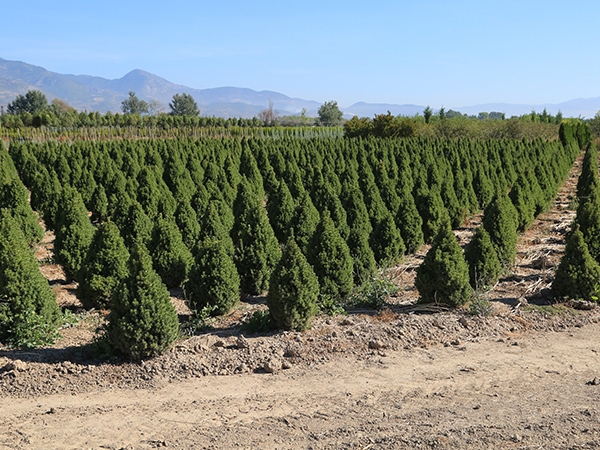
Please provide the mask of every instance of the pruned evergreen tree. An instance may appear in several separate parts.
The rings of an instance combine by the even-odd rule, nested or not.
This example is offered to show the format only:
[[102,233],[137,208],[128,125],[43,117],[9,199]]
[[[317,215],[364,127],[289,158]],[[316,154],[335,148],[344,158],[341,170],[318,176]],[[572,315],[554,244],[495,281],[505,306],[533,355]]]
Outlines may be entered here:
[[66,186],[63,191],[61,206],[57,214],[54,247],[54,252],[56,261],[63,266],[67,279],[72,279],[79,280],[81,270],[95,231],[93,226],[90,221],[86,207],[81,197],[77,191]]
[[28,198],[28,193],[25,187],[18,178],[14,178],[4,185],[0,185],[0,208],[8,208],[21,229],[29,245],[32,245],[41,240],[44,234],[43,228],[38,224],[38,220],[29,203]]
[[347,244],[341,236],[330,216],[329,211],[325,210],[316,229],[308,249],[308,261],[312,265],[319,282],[321,294],[335,301],[344,300],[350,293],[353,287],[353,261]]
[[252,295],[259,295],[268,289],[271,274],[280,256],[280,248],[261,201],[257,196],[253,188],[243,181],[238,188],[238,193],[234,206],[235,221],[231,234],[234,245],[234,259],[240,278],[241,292]]
[[303,191],[299,199],[291,224],[296,243],[304,254],[307,254],[309,244],[316,227],[320,220],[320,216],[311,199],[307,192]]
[[193,257],[191,253],[184,243],[180,232],[176,224],[173,219],[166,219],[159,215],[155,225],[149,247],[154,268],[161,278],[167,287],[172,288],[179,287],[185,280],[193,262]]
[[295,208],[295,203],[287,185],[282,178],[275,186],[272,192],[268,197],[267,206],[268,217],[274,232],[279,242],[282,243],[286,242],[291,229],[291,223],[294,216]]
[[395,217],[397,226],[405,246],[405,253],[410,254],[415,253],[424,242],[423,227],[423,222],[415,203],[414,198],[410,191],[404,191],[400,198],[398,210]]
[[232,257],[234,256],[234,246],[230,234],[223,223],[217,207],[214,203],[210,202],[206,207],[200,219],[200,231],[198,240],[199,244],[208,239],[215,239],[222,242],[227,253]]
[[123,224],[118,224],[123,238],[128,249],[132,249],[136,241],[147,246],[151,238],[154,225],[148,216],[147,216],[139,202],[134,201],[127,208],[128,212],[127,214],[128,220],[123,222]]
[[213,314],[227,314],[240,299],[240,279],[232,257],[224,241],[213,238],[208,238],[199,244],[194,263],[189,273],[189,277],[185,284],[185,291],[192,310],[199,311],[206,306],[215,307]]
[[291,236],[283,249],[282,256],[273,272],[267,297],[267,303],[272,317],[277,326],[285,330],[292,330],[301,331],[310,327],[312,319],[318,312],[319,286],[318,279],[310,265]]
[[56,302],[56,298],[47,281],[40,272],[36,259],[25,238],[20,228],[8,210],[0,208],[0,341],[18,347],[34,347],[53,343],[58,335],[57,331],[61,321],[60,310]]
[[136,360],[157,356],[169,349],[178,336],[179,330],[178,316],[176,311],[171,303],[168,290],[152,267],[152,261],[147,250],[143,245],[136,243],[133,248],[129,262],[129,275],[116,289],[111,299],[111,309],[107,331],[109,340],[115,348],[126,356]]
[[115,289],[128,274],[128,267],[129,253],[117,227],[114,223],[109,221],[100,225],[97,229],[88,251],[82,267],[80,281],[77,291],[77,295],[83,306],[87,309],[95,308],[106,309],[110,307],[110,299]]
[[484,227],[489,234],[502,267],[505,268],[513,264],[516,257],[516,246],[518,238],[517,228],[516,211],[508,196],[504,195],[496,195],[492,201],[484,211],[482,223]]
[[465,259],[469,267],[469,277],[472,288],[476,290],[481,289],[487,286],[492,286],[495,284],[502,272],[502,268],[489,234],[482,225],[476,231],[467,247],[465,251]]
[[187,248],[192,252],[193,252],[198,240],[200,233],[200,224],[196,213],[187,200],[179,203],[175,212],[175,220],[181,233],[183,241]]
[[567,298],[574,299],[597,300],[600,293],[600,266],[591,255],[584,240],[584,237],[576,223],[570,232],[567,238],[564,255],[556,271],[554,280],[552,286],[552,294],[555,299]]
[[464,258],[462,250],[450,227],[449,221],[445,223],[440,229],[430,249],[427,253],[424,260],[418,268],[416,274],[415,283],[420,295],[419,301],[425,303],[441,303],[453,307],[464,305],[471,297],[471,287],[469,283],[469,268]]
[[395,224],[393,217],[388,213],[374,225],[373,231],[370,237],[370,245],[373,251],[377,263],[381,266],[393,266],[401,259],[404,254],[406,249],[401,236]]

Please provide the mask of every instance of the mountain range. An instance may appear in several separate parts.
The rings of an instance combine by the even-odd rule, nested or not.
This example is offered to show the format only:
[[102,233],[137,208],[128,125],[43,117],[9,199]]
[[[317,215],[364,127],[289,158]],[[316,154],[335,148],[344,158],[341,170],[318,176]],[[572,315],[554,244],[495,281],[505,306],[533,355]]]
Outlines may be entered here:
[[[5,106],[14,100],[16,96],[33,89],[41,90],[49,99],[59,98],[81,111],[120,112],[122,102],[132,90],[141,100],[156,100],[167,112],[169,103],[175,93],[185,93],[193,96],[204,116],[252,118],[272,102],[273,107],[281,115],[298,115],[304,110],[308,116],[315,117],[321,104],[316,101],[293,98],[274,91],[256,91],[251,89],[235,87],[225,87],[198,89],[176,84],[145,71],[137,69],[118,79],[111,80],[95,76],[61,74],[49,71],[44,68],[18,61],[11,61],[0,58],[0,106]],[[600,109],[600,97],[584,99],[576,99],[557,104],[540,104],[536,105],[497,103],[445,108],[472,115],[481,112],[503,111],[507,116],[527,114],[533,110],[540,112],[545,108],[551,115],[561,111],[563,116],[592,118]],[[346,117],[369,117],[389,111],[394,115],[412,116],[423,111],[426,105],[372,103],[358,102],[346,108],[340,107]]]

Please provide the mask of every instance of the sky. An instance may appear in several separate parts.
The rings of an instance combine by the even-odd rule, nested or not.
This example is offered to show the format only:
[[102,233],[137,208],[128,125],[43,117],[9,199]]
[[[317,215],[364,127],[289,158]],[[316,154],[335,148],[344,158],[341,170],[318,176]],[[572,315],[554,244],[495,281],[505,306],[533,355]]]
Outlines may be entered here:
[[198,89],[229,86],[275,91],[291,97],[322,102],[334,100],[343,108],[357,102],[430,105],[434,108],[475,105],[494,102],[540,104],[600,96],[600,53],[598,26],[600,3],[596,0],[571,1],[539,0],[469,0],[291,1],[235,0],[213,1],[48,0],[13,1],[0,0],[4,17],[0,29],[0,58],[36,64],[56,73],[93,75],[111,79],[120,78],[135,68],[144,70],[178,84]]

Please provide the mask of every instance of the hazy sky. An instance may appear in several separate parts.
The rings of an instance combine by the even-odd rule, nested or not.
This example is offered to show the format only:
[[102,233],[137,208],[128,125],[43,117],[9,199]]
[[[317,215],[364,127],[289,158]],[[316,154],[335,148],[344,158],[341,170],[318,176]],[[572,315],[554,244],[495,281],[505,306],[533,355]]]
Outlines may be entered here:
[[95,75],[111,79],[119,78],[134,69],[142,69],[176,83],[199,89],[226,86],[276,91],[292,97],[319,101],[336,100],[344,108],[358,101],[455,107],[494,102],[542,104],[600,96],[600,34],[599,30],[600,6],[599,1],[511,0],[472,0],[294,1],[231,0],[219,1],[130,1],[126,0],[28,1],[0,0],[3,20],[0,29],[0,58],[27,62],[60,73]]

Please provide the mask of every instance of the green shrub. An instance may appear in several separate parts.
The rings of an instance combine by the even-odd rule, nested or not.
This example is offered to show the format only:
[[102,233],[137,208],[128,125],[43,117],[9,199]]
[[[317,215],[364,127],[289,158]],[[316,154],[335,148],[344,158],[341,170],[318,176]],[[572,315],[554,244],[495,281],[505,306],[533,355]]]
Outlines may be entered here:
[[317,277],[294,240],[290,238],[284,248],[282,256],[273,273],[267,298],[267,303],[274,321],[278,327],[287,330],[294,330],[301,331],[309,328],[313,317],[318,313],[319,285]]

